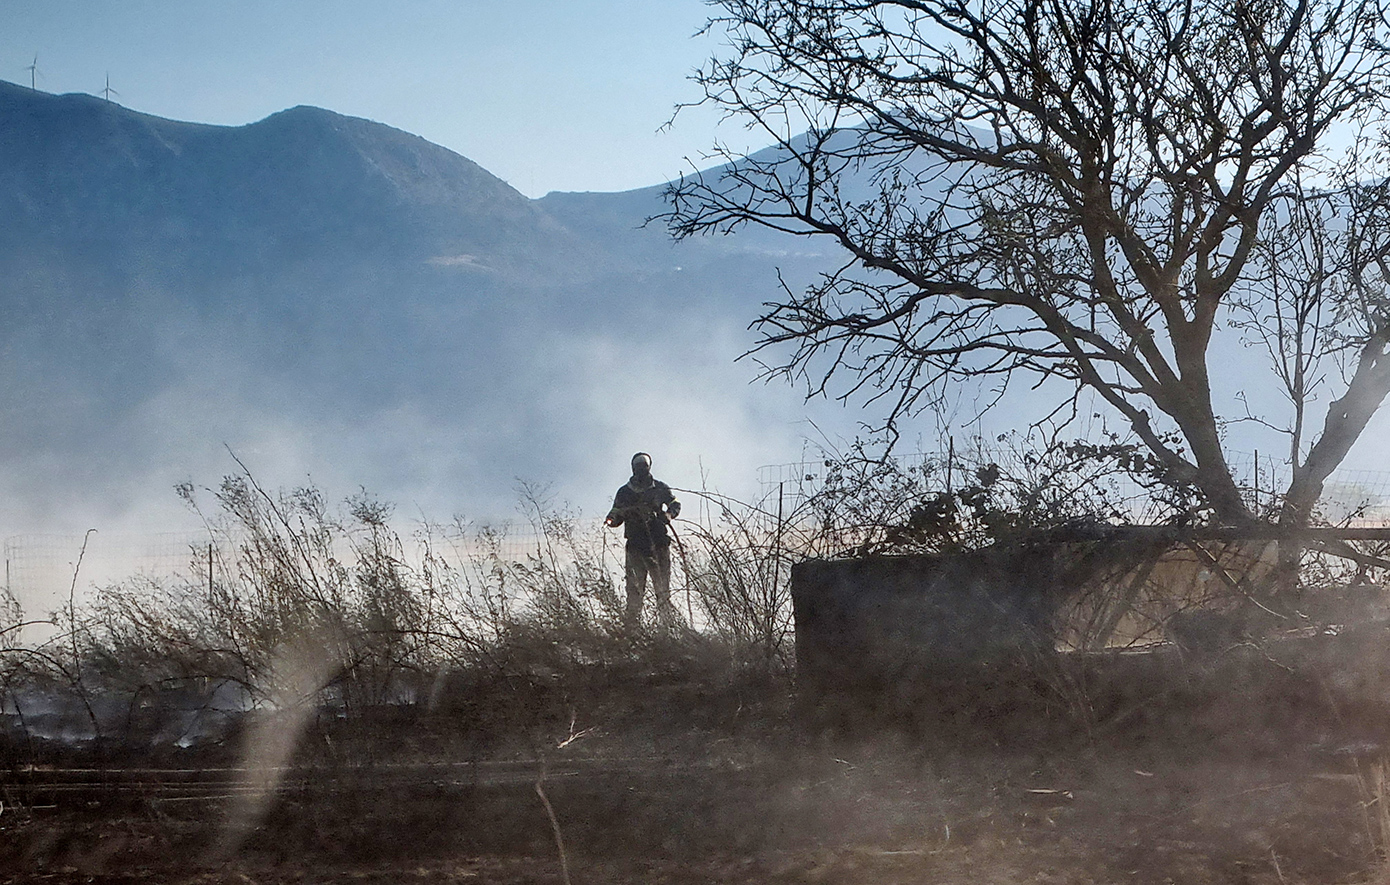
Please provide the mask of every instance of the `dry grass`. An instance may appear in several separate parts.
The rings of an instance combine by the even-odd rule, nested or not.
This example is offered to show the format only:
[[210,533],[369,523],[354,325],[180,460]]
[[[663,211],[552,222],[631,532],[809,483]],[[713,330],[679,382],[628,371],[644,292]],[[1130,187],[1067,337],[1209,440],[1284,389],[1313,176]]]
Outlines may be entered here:
[[[391,507],[362,494],[332,508],[316,488],[269,491],[244,471],[201,493],[187,485],[178,491],[205,520],[208,542],[190,550],[190,578],[169,581],[135,577],[100,589],[93,599],[63,612],[63,633],[37,647],[0,647],[0,699],[22,714],[39,697],[48,709],[77,700],[88,706],[93,746],[180,740],[195,730],[159,720],[218,713],[226,736],[243,714],[307,706],[342,720],[388,708],[467,709],[474,716],[512,716],[520,709],[536,725],[564,720],[575,704],[604,686],[697,675],[704,680],[788,679],[791,661],[791,621],[786,554],[759,519],[727,503],[715,525],[681,522],[674,586],[685,610],[633,626],[624,623],[619,556],[612,552],[613,536],[593,533],[587,523],[528,489],[522,498],[538,542],[520,557],[501,531],[485,526],[424,523],[404,537],[393,526]],[[0,639],[17,634],[21,616],[12,600],[0,600]]]

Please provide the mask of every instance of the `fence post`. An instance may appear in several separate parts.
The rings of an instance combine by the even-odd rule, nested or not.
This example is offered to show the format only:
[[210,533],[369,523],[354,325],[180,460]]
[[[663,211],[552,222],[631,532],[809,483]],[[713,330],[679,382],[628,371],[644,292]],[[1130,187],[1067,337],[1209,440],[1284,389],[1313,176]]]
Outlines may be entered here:
[[953,479],[954,445],[954,435],[948,437],[948,449],[947,466],[946,489],[947,497],[950,498],[953,493],[952,483]]
[[1254,491],[1254,510],[1257,518],[1259,514],[1260,494],[1260,485],[1259,454],[1258,449],[1254,449],[1254,477],[1253,481]]
[[766,663],[770,667],[772,660],[776,638],[776,609],[779,598],[780,562],[782,551],[784,481],[779,481],[777,520],[773,553],[774,561],[773,579],[770,596],[767,601],[767,634],[764,638],[765,646]]

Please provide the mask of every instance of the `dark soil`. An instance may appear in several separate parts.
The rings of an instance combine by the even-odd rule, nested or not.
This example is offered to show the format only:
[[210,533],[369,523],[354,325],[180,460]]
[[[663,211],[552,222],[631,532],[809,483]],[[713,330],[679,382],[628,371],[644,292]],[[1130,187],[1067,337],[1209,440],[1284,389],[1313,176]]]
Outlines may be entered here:
[[1344,883],[1382,881],[1376,778],[1382,752],[1365,730],[1304,715],[1281,730],[1267,698],[1229,690],[1221,709],[1244,708],[1236,729],[1194,728],[1193,716],[1209,727],[1212,705],[1124,716],[1117,727],[1023,728],[996,697],[987,721],[840,717],[855,727],[831,730],[823,718],[794,716],[786,692],[685,684],[644,686],[583,705],[528,694],[526,703],[547,705],[548,714],[487,723],[405,709],[343,721],[329,718],[306,729],[295,763],[268,782],[262,806],[238,751],[227,747],[155,754],[108,748],[98,754],[11,748],[9,771],[0,775],[0,882],[434,882],[561,883],[563,876],[551,805],[574,883],[816,882],[833,883]]

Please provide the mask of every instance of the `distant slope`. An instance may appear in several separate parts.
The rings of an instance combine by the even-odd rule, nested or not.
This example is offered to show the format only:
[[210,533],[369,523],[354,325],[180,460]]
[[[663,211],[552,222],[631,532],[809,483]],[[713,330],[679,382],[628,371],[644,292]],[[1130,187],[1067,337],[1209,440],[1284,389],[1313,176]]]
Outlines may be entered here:
[[815,256],[773,257],[765,238],[746,236],[673,245],[661,224],[642,229],[643,220],[664,210],[659,186],[621,194],[556,194],[531,201],[468,159],[398,129],[305,106],[238,128],[161,120],[85,95],[53,95],[0,83],[0,356],[0,536],[49,526],[80,529],[102,520],[178,509],[168,488],[181,479],[211,482],[231,464],[222,445],[230,445],[271,482],[301,482],[307,473],[339,491],[362,485],[443,518],[453,511],[508,514],[517,478],[545,482],[590,507],[609,494],[632,449],[653,450],[666,476],[710,463],[743,480],[757,463],[779,459],[797,446],[798,397],[783,388],[746,387],[754,368],[732,361],[752,340],[745,327],[776,282],[776,268],[808,275]]

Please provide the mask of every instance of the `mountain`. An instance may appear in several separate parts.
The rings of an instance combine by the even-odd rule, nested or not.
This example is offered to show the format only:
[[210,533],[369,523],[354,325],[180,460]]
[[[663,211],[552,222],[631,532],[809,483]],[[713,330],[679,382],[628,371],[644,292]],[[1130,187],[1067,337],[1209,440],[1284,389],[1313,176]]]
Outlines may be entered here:
[[568,244],[564,233],[523,196],[469,160],[418,137],[371,122],[308,107],[293,108],[246,126],[233,128],[181,123],[144,115],[87,95],[52,96],[0,83],[0,157],[0,208],[19,223],[8,227],[6,241],[64,249],[80,244],[92,257],[132,267],[132,260],[198,262],[234,261],[243,266],[268,267],[353,253],[364,259],[395,262],[436,260],[462,266],[486,256],[499,267],[526,266],[534,256],[524,251],[540,237],[558,238],[559,252]]
[[229,447],[269,484],[294,485],[310,477],[335,493],[365,485],[413,514],[507,516],[518,479],[544,483],[588,509],[602,509],[634,449],[653,451],[659,475],[693,486],[704,468],[716,483],[747,486],[756,464],[792,457],[803,434],[800,398],[782,386],[748,386],[756,367],[733,361],[753,340],[746,327],[783,273],[808,276],[826,259],[804,241],[755,233],[676,244],[647,218],[664,211],[660,186],[616,194],[553,194],[531,201],[465,157],[389,126],[303,106],[236,128],[154,118],[87,95],[51,95],[0,82],[0,379],[0,535],[119,521],[149,527],[182,517],[170,487],[183,479],[210,485],[232,468]]

